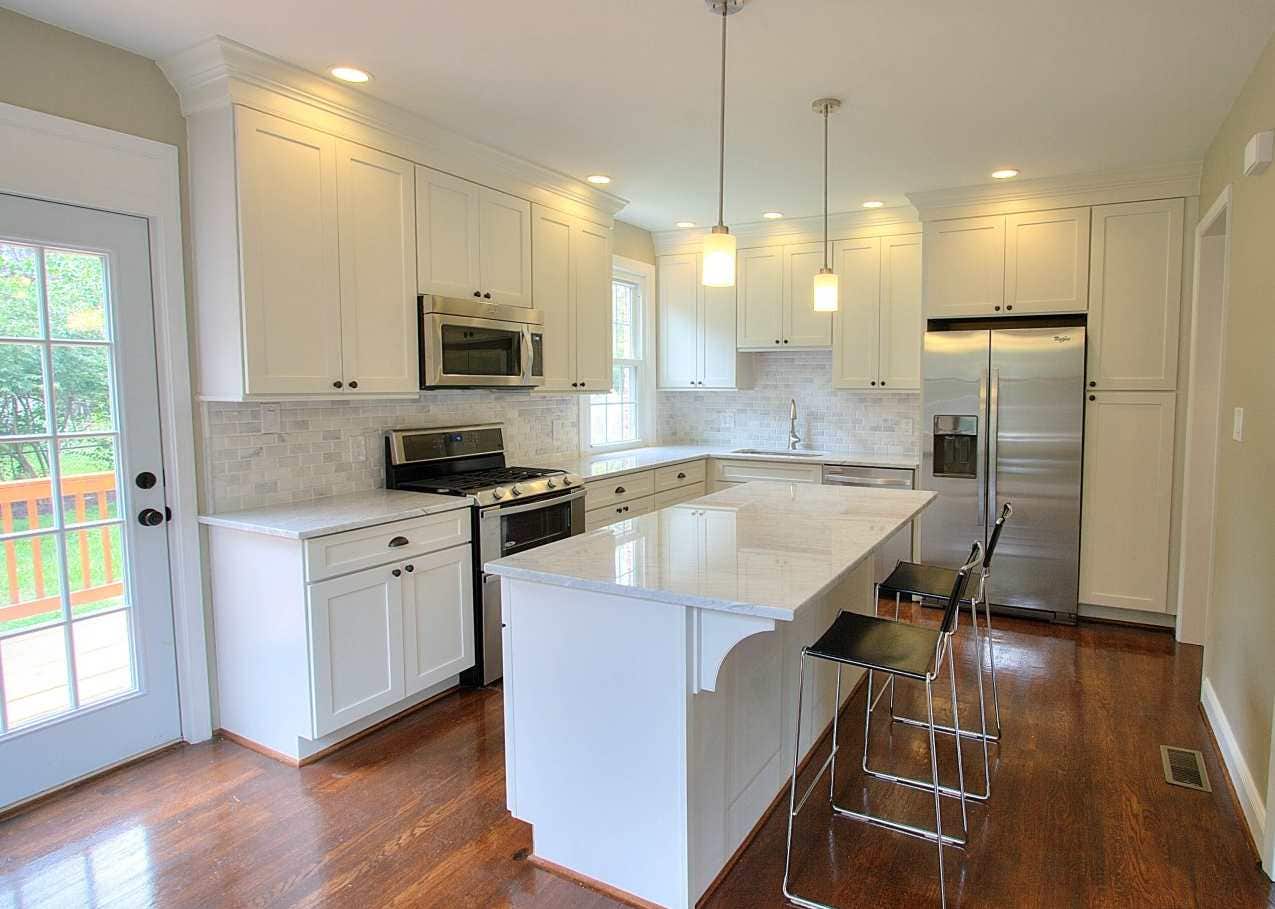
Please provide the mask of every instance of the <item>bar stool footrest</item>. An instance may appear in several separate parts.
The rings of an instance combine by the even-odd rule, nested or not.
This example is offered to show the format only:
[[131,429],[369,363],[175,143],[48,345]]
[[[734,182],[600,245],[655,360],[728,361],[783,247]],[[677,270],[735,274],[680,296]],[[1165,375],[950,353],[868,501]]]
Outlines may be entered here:
[[[841,816],[924,840],[933,843],[938,841],[935,831],[929,829],[846,809],[833,804],[832,808],[835,814]],[[942,839],[943,844],[963,849],[966,843],[966,839],[943,834]]]

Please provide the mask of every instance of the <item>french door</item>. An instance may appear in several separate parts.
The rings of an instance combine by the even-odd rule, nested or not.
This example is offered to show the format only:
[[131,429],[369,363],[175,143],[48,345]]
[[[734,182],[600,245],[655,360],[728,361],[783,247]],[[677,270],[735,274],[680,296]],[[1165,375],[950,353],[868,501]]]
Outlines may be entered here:
[[147,221],[139,218],[0,194],[0,567],[0,793],[1,808],[180,738],[164,494]]

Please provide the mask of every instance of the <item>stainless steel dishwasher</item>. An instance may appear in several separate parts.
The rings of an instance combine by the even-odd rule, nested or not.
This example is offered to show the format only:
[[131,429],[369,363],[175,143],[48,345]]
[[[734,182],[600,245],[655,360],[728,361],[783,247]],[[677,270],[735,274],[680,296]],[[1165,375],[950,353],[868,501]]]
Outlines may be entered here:
[[[850,486],[870,488],[912,490],[915,486],[915,471],[909,469],[835,465],[824,465],[822,475],[822,483],[826,485]],[[874,580],[879,582],[885,578],[900,560],[912,560],[915,526],[914,522],[902,528],[884,544],[878,552]]]

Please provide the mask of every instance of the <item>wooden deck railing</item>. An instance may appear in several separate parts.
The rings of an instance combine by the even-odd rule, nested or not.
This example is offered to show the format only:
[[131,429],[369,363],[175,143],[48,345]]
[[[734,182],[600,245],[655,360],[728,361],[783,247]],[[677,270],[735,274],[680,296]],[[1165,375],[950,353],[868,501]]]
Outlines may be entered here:
[[[48,537],[35,536],[14,540],[6,540],[3,546],[8,597],[0,601],[0,624],[60,609],[60,596],[45,594],[48,587],[44,573],[43,546],[53,543]],[[117,578],[111,535],[114,525],[88,529],[75,535],[78,539],[77,553],[71,553],[71,537],[68,533],[68,570],[72,559],[78,555],[80,586],[70,596],[72,606],[99,601],[122,594],[122,580]],[[63,476],[60,484],[65,515],[77,523],[104,518],[108,515],[108,500],[116,488],[114,471]],[[28,480],[0,482],[0,530],[7,535],[16,529],[17,505],[25,512],[26,528],[34,529],[40,524],[39,508],[52,509],[51,481],[48,477]],[[24,600],[19,571],[19,546],[30,547],[32,598]],[[101,544],[100,575],[94,587],[93,562],[90,555],[89,535],[99,533]],[[95,505],[95,514],[89,518],[89,503]]]

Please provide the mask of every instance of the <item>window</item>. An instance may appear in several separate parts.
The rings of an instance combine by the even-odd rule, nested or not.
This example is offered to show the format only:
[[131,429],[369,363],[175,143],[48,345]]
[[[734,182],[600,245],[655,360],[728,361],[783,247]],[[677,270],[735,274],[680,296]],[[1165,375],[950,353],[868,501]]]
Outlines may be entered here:
[[653,367],[646,362],[652,346],[650,329],[651,317],[648,290],[652,268],[642,263],[626,261],[623,265],[617,262],[612,284],[612,321],[613,353],[612,388],[609,393],[589,395],[582,404],[582,449],[589,450],[625,448],[652,443],[654,434],[654,408]]

